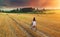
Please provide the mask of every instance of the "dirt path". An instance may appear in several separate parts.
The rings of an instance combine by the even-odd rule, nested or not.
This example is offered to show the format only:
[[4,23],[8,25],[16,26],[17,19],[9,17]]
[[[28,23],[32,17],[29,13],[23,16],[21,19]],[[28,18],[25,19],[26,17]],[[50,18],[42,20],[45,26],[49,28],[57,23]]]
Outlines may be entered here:
[[15,19],[9,16],[9,18],[11,18],[17,25],[18,26],[24,29],[24,31],[25,31],[30,35],[33,37],[42,37],[40,35],[28,28],[29,27],[23,26],[23,24],[18,23]]
[[[16,29],[17,26],[17,28],[20,31],[19,34],[18,31],[14,30],[17,37],[18,37],[17,35],[16,32],[18,33],[18,36],[20,34],[20,36],[19,37],[21,36],[21,37],[32,37],[33,36],[28,33],[25,29],[19,25],[16,21],[14,21],[15,20],[8,16],[9,17],[9,22],[12,26],[16,26],[14,27]],[[24,34],[20,34],[20,32]],[[21,36],[22,35],[22,36]]]
[[[57,26],[58,24],[56,24],[56,23],[52,26],[50,24],[53,24],[53,22],[51,21],[52,23],[47,24],[49,22],[45,21],[45,22],[40,20],[37,20],[38,21],[38,26],[37,26],[38,30],[41,32],[45,33],[46,35],[49,35],[50,37],[59,37],[60,36],[60,31],[56,31],[59,30],[60,26]],[[20,21],[22,22],[25,23],[26,26],[27,26],[26,24],[28,24],[29,25],[29,23],[31,22],[30,20],[31,20],[31,19],[33,15],[32,16],[26,15],[25,16],[23,15],[23,16],[20,15],[18,16],[15,15],[15,17],[14,18],[17,19],[20,22]],[[50,20],[53,19],[52,17]],[[16,16],[17,18],[15,18]],[[13,16],[12,16],[13,17]],[[37,17],[38,17],[38,16]],[[41,17],[42,17],[42,16]],[[46,18],[46,17],[45,17]],[[43,18],[42,18],[43,19]],[[55,20],[56,21],[56,20]],[[44,23],[43,22],[44,22]],[[45,24],[46,23],[46,24]],[[56,26],[55,25],[56,25]],[[59,27],[59,28],[58,27]]]
[[[47,35],[42,32],[40,32],[38,29],[36,32],[30,29],[30,27],[25,23],[25,25],[23,25],[24,22],[20,24],[17,19],[17,20],[11,17],[11,16],[9,16],[11,19],[16,22],[19,26],[23,27],[29,34],[31,34],[33,37],[51,37]],[[31,33],[31,32],[33,32]],[[34,34],[36,34],[34,35]],[[21,21],[22,22],[22,21]],[[22,25],[21,25],[22,24]],[[29,29],[28,28],[29,28]],[[33,33],[33,34],[32,33]],[[36,36],[35,36],[36,35]]]
[[20,26],[18,26],[18,24],[6,15],[5,16],[1,16],[0,19],[1,20],[0,25],[0,37],[32,37],[32,35],[31,35],[24,29]]
[[[29,19],[26,19],[26,18],[25,19],[24,18],[23,19],[22,18],[20,19],[18,18],[19,15],[18,14],[14,14],[14,15],[13,14],[0,14],[0,37],[59,37],[60,36],[60,33],[59,33],[60,31],[56,31],[54,27],[50,28],[48,24],[48,27],[41,24],[41,25],[38,25],[37,29],[38,28],[37,31],[35,31],[31,29],[30,26],[28,22],[30,22]],[[18,15],[17,17],[16,15]],[[25,22],[24,20],[26,20]],[[40,24],[39,22],[38,24]],[[13,15],[13,16],[12,15]],[[26,17],[27,17],[27,16]],[[22,20],[21,19],[22,19]],[[24,20],[23,19],[24,19]],[[56,27],[57,28],[57,27]],[[45,31],[44,31],[45,30]],[[51,32],[51,33],[50,32]]]

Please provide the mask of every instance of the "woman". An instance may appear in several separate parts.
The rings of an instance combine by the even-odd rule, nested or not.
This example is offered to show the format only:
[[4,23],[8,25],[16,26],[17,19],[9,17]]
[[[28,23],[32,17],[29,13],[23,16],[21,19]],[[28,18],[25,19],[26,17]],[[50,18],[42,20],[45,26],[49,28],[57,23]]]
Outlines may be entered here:
[[37,30],[36,29],[36,20],[34,16],[32,23],[32,25],[31,29]]

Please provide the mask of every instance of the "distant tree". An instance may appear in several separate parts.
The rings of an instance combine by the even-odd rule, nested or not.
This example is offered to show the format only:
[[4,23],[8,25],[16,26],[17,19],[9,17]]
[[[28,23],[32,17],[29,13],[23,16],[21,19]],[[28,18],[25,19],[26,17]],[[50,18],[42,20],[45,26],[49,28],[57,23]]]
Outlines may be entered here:
[[13,13],[11,12],[16,12],[16,10],[12,10],[9,12]]
[[22,8],[20,9],[22,13],[23,12],[33,12],[34,8],[29,8],[31,7],[27,8]]
[[19,11],[18,7],[16,10],[17,11]]
[[1,13],[1,9],[0,11]]

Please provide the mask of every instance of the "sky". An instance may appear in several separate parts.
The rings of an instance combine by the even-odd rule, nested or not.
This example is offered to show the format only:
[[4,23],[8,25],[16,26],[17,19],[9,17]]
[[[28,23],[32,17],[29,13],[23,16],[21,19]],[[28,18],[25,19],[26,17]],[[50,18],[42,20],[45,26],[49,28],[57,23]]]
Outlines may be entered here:
[[28,7],[40,8],[53,9],[60,9],[60,0],[0,0],[0,9],[5,9],[9,8],[7,9],[12,8],[10,9],[14,8],[27,7]]

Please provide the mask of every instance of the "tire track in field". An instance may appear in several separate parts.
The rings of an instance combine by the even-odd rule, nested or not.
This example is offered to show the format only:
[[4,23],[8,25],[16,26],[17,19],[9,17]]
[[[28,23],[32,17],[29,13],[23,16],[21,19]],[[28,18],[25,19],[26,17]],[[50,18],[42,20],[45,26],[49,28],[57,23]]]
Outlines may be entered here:
[[[15,31],[13,27],[14,26],[10,26],[12,25],[10,24],[8,19],[9,19],[6,15],[5,18],[4,17],[6,25],[8,28],[10,32],[9,34],[10,36],[9,37],[17,37],[15,33]],[[7,33],[8,33],[8,32],[7,31]],[[15,35],[16,36],[14,36],[14,35]]]
[[19,25],[21,24],[19,24],[12,18],[8,16],[10,19],[14,21],[17,25],[16,26],[20,28],[18,29],[21,29],[27,36],[28,37],[35,37],[33,36],[29,33],[21,26]]
[[[51,37],[49,35],[45,35],[47,34],[42,32],[43,31],[36,30],[36,33],[41,35],[41,37]],[[29,25],[25,23],[26,27],[27,25],[30,29],[30,26],[28,26]]]
[[[38,30],[37,29],[36,34],[40,34],[41,36],[42,37],[49,37],[51,36],[47,35],[44,33]],[[30,28],[27,24],[25,25],[29,28]],[[16,20],[15,19],[15,21],[16,21]],[[25,27],[25,26],[24,25],[24,27]]]
[[[41,35],[41,37],[51,37],[49,35],[45,35],[47,34],[41,31],[37,30],[36,29],[36,33]],[[27,26],[30,28],[31,27],[27,25],[29,24],[24,24]],[[34,30],[33,29],[33,31],[34,31]]]
[[[42,32],[39,28],[38,31],[39,33],[39,31],[45,34],[50,37],[53,37],[51,35],[53,34],[49,35],[51,34],[45,32],[45,31],[42,30]],[[52,31],[51,30],[51,29],[46,27],[42,25],[41,26],[48,29],[50,29],[48,30],[52,32],[56,34],[58,33],[59,34],[58,32],[56,33],[54,32],[57,32],[52,30]],[[30,24],[22,20],[21,21],[29,25]],[[21,20],[19,19],[17,18],[17,20]],[[26,21],[27,21],[27,20],[26,19]],[[29,21],[28,20],[28,22],[29,22]],[[45,35],[44,34],[44,36],[45,36]],[[58,35],[58,36],[59,36],[60,35]]]
[[[48,29],[50,31],[45,31],[42,29],[41,28],[42,32],[48,33],[47,34],[48,36],[48,34],[52,37],[52,36],[56,37],[60,35],[60,32],[55,30],[54,28],[51,28],[47,26],[43,25],[42,24],[44,23],[41,24],[37,27],[43,27],[45,28],[43,29]],[[26,23],[29,24],[28,22],[29,22],[29,18],[27,19],[22,19],[22,21],[24,22],[26,21],[23,21],[24,20],[28,21]],[[38,28],[39,32],[41,30]],[[23,15],[23,17],[24,17],[24,16]],[[18,19],[18,18],[17,17],[17,19]],[[20,20],[20,19],[19,18],[19,20]],[[30,22],[31,22],[31,21],[30,20]],[[38,22],[38,24],[39,24],[39,23]],[[51,33],[50,34],[50,32],[51,32]],[[57,35],[56,36],[56,34],[57,34]]]
[[[60,33],[60,31],[52,27],[50,27],[47,25],[41,24],[44,22],[40,22],[41,26],[47,27],[52,30],[56,32]],[[29,21],[29,17],[27,20],[26,19],[22,19],[24,20]],[[38,24],[39,24],[39,23],[38,22]]]
[[[11,30],[11,33],[9,33],[10,37],[18,37],[16,33],[16,29],[15,28],[17,27],[12,26],[15,24],[10,23],[10,19],[11,20],[8,16],[4,16],[6,17],[5,20],[6,26],[8,26],[10,32]],[[13,22],[12,20],[11,22]],[[20,36],[19,35],[19,37],[20,37]]]
[[[23,30],[23,28],[20,27],[20,26],[16,26],[19,27],[19,29],[21,29],[24,33],[28,35],[27,37],[31,37],[30,35],[28,35],[28,33],[25,30]],[[17,36],[16,33],[14,29],[12,26],[10,26],[11,30],[13,30],[15,33],[16,36]],[[11,24],[12,25],[12,24]],[[13,28],[13,29],[12,28]]]
[[[51,36],[46,33],[40,30],[37,30],[36,32],[41,35],[43,36],[41,37],[49,37]],[[28,25],[29,24],[24,21],[20,20],[21,22],[25,23],[26,26],[30,28],[30,26]],[[19,20],[18,18],[17,20]]]
[[[9,16],[9,18],[11,18],[16,24],[17,22],[17,26],[20,27],[25,31],[26,31],[26,34],[27,32],[30,36],[35,37],[42,37],[40,36],[42,35],[38,34],[30,29],[28,29],[24,26],[19,23],[13,18]],[[31,31],[31,32],[30,33],[30,31]]]
[[[43,37],[51,37],[49,35],[41,31],[37,30],[36,33],[41,35]],[[23,21],[21,22],[25,23],[26,26],[30,28],[30,26],[25,22]],[[20,19],[20,21],[21,21],[21,20]]]
[[[60,33],[60,31],[58,31],[54,28],[52,26],[52,28],[42,24],[41,26],[43,26],[47,28],[47,27],[53,31],[58,32],[56,33]],[[28,19],[25,21],[30,21]],[[25,22],[25,23],[29,24],[26,22]],[[25,19],[24,18],[24,20],[25,20]],[[38,24],[39,24],[39,23],[38,22]]]

